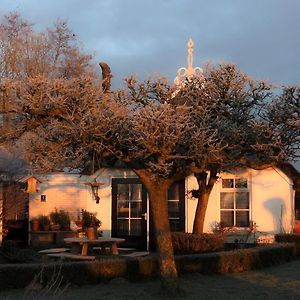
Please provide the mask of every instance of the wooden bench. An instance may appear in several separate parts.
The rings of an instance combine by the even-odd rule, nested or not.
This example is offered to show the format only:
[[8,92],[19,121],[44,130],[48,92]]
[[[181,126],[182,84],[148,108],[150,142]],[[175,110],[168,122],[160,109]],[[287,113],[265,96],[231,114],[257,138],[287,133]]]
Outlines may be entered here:
[[134,257],[132,258],[137,257],[141,257],[149,255],[149,252],[136,251],[138,252],[134,252],[126,254],[122,254],[122,256],[129,257]]
[[70,249],[68,248],[52,248],[48,249],[40,250],[38,253],[42,255],[42,260],[45,262],[47,262],[48,258],[48,256],[46,255],[51,254],[64,253],[70,251]]
[[[118,248],[118,251],[120,254],[125,253],[130,253],[136,251],[136,249],[134,248],[119,248],[118,246],[117,250]],[[103,250],[103,247],[93,247],[93,251],[98,252],[105,253]],[[106,254],[107,252],[108,253],[110,249],[109,247],[105,247],[106,249]]]
[[92,261],[90,260],[95,260],[95,256],[84,255],[68,253],[50,253],[52,254],[47,254],[48,258],[51,258],[63,260],[81,260],[79,261],[87,260]]

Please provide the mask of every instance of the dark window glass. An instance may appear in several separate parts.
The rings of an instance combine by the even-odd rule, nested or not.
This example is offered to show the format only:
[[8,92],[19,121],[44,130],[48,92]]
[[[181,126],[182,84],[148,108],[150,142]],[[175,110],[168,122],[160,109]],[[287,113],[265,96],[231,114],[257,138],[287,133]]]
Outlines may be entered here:
[[239,227],[248,227],[249,225],[249,211],[238,211],[237,209],[236,214],[236,226]]
[[221,192],[220,197],[220,208],[223,209],[233,209],[234,207],[234,193],[232,192]]
[[128,235],[129,233],[129,220],[127,219],[118,219],[117,222],[117,227],[118,235]]
[[236,209],[249,209],[249,193],[247,192],[236,192]]
[[142,202],[140,201],[131,201],[131,209],[130,214],[131,212],[131,218],[140,218],[142,213]]
[[181,229],[180,220],[178,219],[169,219],[170,226],[170,230],[173,232],[180,231]]
[[169,218],[177,218],[181,217],[179,215],[179,201],[168,201],[168,208]]
[[129,185],[127,184],[118,184],[117,189],[117,199],[118,201],[123,200],[129,200]]
[[222,224],[226,227],[230,227],[234,225],[234,212],[232,211],[221,211],[221,220]]
[[139,220],[131,219],[130,222],[130,235],[133,236],[141,236],[141,221]]
[[131,195],[131,200],[136,200],[134,201],[140,200],[141,202],[142,198],[142,184],[132,184],[130,185]]
[[233,188],[234,186],[234,180],[232,179],[222,179],[222,188]]
[[117,215],[118,217],[127,218],[129,217],[129,201],[127,200],[123,200],[125,201],[118,201],[117,206],[118,204],[118,208]]
[[180,198],[179,187],[181,186],[177,183],[175,183],[169,188],[168,193],[168,200],[179,200]]
[[247,188],[247,178],[237,178],[239,179],[235,179],[235,188]]

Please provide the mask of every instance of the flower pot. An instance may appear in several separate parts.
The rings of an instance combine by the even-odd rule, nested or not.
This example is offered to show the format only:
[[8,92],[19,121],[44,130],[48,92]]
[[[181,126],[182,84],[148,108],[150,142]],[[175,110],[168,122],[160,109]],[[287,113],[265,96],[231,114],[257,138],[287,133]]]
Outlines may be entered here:
[[300,232],[300,221],[299,220],[295,220],[293,232],[299,234]]
[[42,226],[42,230],[45,231],[49,231],[50,229],[50,224],[43,224]]
[[55,223],[53,224],[51,224],[50,227],[51,231],[59,231],[60,229],[60,225]]
[[38,231],[40,226],[40,224],[39,220],[33,220],[29,223],[31,223],[31,231]]
[[86,235],[89,240],[95,240],[96,238],[96,231],[94,227],[88,227],[86,231]]

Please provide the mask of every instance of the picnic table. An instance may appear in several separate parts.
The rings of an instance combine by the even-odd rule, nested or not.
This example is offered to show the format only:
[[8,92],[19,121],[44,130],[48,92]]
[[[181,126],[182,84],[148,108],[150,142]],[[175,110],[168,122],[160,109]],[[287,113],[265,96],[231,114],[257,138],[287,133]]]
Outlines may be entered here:
[[117,244],[125,242],[125,239],[119,238],[112,238],[100,237],[96,239],[92,240],[90,240],[86,237],[80,237],[82,238],[77,237],[79,238],[66,238],[64,239],[65,243],[70,244],[71,244],[71,253],[79,253],[83,256],[85,256],[88,254],[88,250],[89,246],[97,246],[101,247],[101,253],[107,253],[107,247],[109,250],[108,254],[118,255],[119,253],[118,249]]

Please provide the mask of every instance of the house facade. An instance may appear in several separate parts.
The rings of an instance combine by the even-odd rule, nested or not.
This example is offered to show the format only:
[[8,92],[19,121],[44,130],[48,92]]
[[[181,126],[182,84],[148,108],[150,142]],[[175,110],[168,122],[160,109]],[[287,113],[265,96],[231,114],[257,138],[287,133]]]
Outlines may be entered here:
[[[149,249],[153,243],[153,229],[149,202],[147,191],[133,171],[121,168],[102,168],[91,176],[63,173],[53,173],[38,177],[40,181],[37,192],[29,194],[29,210],[30,218],[49,214],[56,209],[62,209],[68,212],[74,222],[80,215],[81,209],[85,209],[95,214],[102,222],[101,229],[104,236],[122,237],[126,239],[126,246],[134,247],[142,249]],[[212,189],[205,218],[204,232],[212,232],[217,223],[221,222],[226,226],[242,228],[248,228],[251,220],[258,226],[258,231],[264,234],[271,234],[292,231],[295,217],[295,192],[292,179],[276,167],[262,170],[247,169],[228,173],[222,173]],[[175,183],[168,191],[169,218],[171,230],[175,231],[192,232],[197,203],[197,199],[193,198],[190,191],[198,188],[196,178],[191,175],[183,180]],[[102,182],[98,192],[100,199],[98,204],[91,189],[85,182]]]

